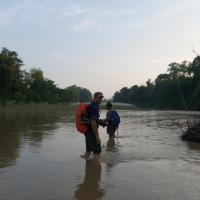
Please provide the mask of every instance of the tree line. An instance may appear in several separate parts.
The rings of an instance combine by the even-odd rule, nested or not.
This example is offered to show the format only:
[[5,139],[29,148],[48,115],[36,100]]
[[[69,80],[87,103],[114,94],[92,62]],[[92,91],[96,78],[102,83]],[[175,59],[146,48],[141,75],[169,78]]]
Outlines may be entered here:
[[175,109],[196,110],[200,110],[200,56],[197,55],[192,62],[184,61],[181,63],[173,62],[168,65],[167,73],[159,74],[154,81],[148,80],[145,85],[139,86],[134,84],[131,88],[124,87],[119,91],[115,92],[113,99],[114,102],[128,103],[133,104],[137,106],[144,107],[166,109]]
[[22,70],[23,62],[15,51],[11,51],[3,47],[0,52],[0,104],[4,106],[9,102],[18,104],[23,103],[53,103],[51,104],[58,103],[65,103],[82,101],[83,102],[87,102],[91,101],[92,97],[91,93],[88,89],[80,87],[74,85],[63,89],[58,87],[57,86],[54,81],[44,77],[43,72],[40,68],[32,68],[28,73],[26,70]]
[[[154,81],[148,80],[145,85],[137,86],[139,85],[134,85],[130,88],[124,87],[120,89],[120,91],[115,92],[113,96],[113,102],[126,103],[133,104],[140,107],[168,109],[200,110],[200,56],[196,56],[192,62],[184,61],[181,63],[173,62],[168,65],[167,73],[159,74]],[[92,94],[88,89],[76,86],[77,85],[70,86],[63,89],[58,87],[54,81],[44,77],[43,71],[39,68],[32,68],[28,73],[26,70],[22,70],[23,62],[15,51],[11,51],[3,47],[0,52],[0,104],[5,106],[9,102],[18,104],[23,103],[53,103],[51,104],[59,103],[82,102],[88,102],[92,100]]]

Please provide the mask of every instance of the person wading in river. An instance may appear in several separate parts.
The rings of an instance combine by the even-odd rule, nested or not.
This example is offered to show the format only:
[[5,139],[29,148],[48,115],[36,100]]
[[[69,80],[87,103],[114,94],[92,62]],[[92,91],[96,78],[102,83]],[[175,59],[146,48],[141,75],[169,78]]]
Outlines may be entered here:
[[115,137],[115,133],[119,126],[120,122],[120,117],[117,111],[114,110],[111,102],[108,102],[106,105],[106,109],[108,110],[106,115],[106,119],[102,120],[107,124],[107,134],[108,134],[110,138],[114,138]]
[[89,160],[91,152],[93,152],[95,161],[96,160],[99,160],[101,151],[101,140],[99,134],[98,128],[100,124],[101,120],[99,119],[100,115],[100,111],[99,106],[101,104],[103,97],[104,97],[102,92],[95,92],[94,94],[93,101],[88,105],[87,109],[88,117],[91,121],[92,122],[88,125],[88,129],[86,133],[85,132],[86,146],[86,152],[84,156],[81,157],[83,157],[87,160]]

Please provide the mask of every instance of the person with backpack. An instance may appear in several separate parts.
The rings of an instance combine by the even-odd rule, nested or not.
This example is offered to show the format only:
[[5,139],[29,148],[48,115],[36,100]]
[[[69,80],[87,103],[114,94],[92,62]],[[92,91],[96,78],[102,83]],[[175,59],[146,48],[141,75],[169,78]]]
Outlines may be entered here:
[[[83,110],[85,110],[85,112],[84,114],[88,120],[84,123],[85,119],[84,118],[82,123],[81,119],[82,121],[82,117],[80,116],[81,112],[77,115],[77,121],[76,119],[78,131],[84,133],[85,137],[86,145],[86,151],[84,155],[80,157],[86,158],[84,159],[89,160],[91,153],[95,154],[94,155],[94,159],[97,160],[99,160],[101,151],[101,140],[100,138],[98,129],[101,124],[102,120],[100,120],[100,110],[99,105],[101,104],[103,97],[103,93],[101,92],[95,92],[94,95],[93,99],[91,103],[87,105],[85,104],[81,104],[82,107],[83,105]],[[78,109],[79,112],[79,108],[82,109],[80,106]]]
[[106,105],[106,109],[108,110],[106,115],[106,119],[104,120],[107,124],[107,133],[111,139],[112,138],[115,137],[115,133],[119,126],[120,122],[120,117],[117,111],[113,109],[112,103],[110,102],[109,101]]

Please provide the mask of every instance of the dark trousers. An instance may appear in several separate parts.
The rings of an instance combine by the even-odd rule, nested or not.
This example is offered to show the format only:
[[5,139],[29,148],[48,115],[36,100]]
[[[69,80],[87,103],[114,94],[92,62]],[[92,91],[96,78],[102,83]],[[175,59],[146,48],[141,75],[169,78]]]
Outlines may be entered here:
[[101,144],[98,144],[97,141],[95,134],[90,128],[86,134],[85,133],[86,145],[86,151],[89,152],[93,152],[93,154],[100,154],[101,152]]

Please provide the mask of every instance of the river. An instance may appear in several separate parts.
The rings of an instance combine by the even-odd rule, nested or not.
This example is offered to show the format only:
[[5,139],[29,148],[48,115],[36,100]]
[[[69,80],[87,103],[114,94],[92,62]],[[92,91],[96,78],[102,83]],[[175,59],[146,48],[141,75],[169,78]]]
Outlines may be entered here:
[[[180,200],[200,200],[200,144],[191,143],[185,142],[180,139],[181,131],[186,125],[187,112],[181,111],[129,110],[119,110],[121,117],[121,122],[117,138],[113,140],[109,140],[105,129],[100,128],[100,134],[102,141],[102,152],[100,164],[80,158],[85,149],[84,136],[76,131],[74,120],[74,107],[64,106],[58,108],[54,107],[48,109],[36,108],[27,110],[23,109],[0,111],[0,200],[69,200],[73,199],[80,200],[120,200],[124,199],[129,200],[169,200],[173,199]],[[106,111],[102,109],[101,118],[105,117]],[[192,115],[199,115],[199,112],[193,112]]]

